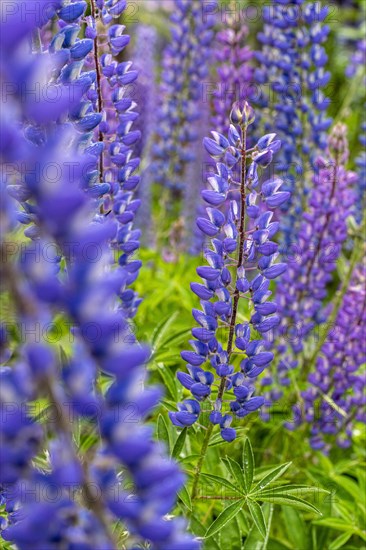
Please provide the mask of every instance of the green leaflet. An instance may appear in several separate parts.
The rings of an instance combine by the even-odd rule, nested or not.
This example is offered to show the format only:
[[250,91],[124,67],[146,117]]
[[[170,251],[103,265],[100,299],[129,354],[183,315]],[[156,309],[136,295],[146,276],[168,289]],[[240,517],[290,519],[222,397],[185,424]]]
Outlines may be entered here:
[[225,478],[220,476],[217,476],[213,474],[209,474],[207,473],[201,472],[201,477],[208,479],[215,483],[219,485],[223,485],[228,488],[237,493],[240,493],[240,488],[236,486]]
[[245,503],[245,499],[240,499],[242,500],[237,501],[230,505],[225,508],[216,519],[210,526],[208,530],[206,531],[205,538],[211,537],[227,524],[231,520],[237,515]]
[[177,459],[179,456],[183,448],[187,434],[188,428],[184,428],[179,435],[174,445],[171,455],[172,457]]
[[178,402],[178,393],[177,380],[171,369],[160,362],[156,364],[158,366],[157,370],[164,384],[168,390],[174,402]]
[[165,442],[168,449],[169,452],[171,447],[171,446],[169,430],[168,429],[165,419],[162,414],[159,414],[157,422],[157,432],[158,440],[161,441]]
[[255,524],[261,536],[265,540],[267,536],[267,528],[265,520],[261,506],[255,501],[248,500],[247,502],[250,513]]
[[169,331],[169,329],[176,319],[179,314],[178,310],[173,312],[163,319],[157,326],[154,331],[151,340],[152,348],[153,355],[158,348],[163,339],[165,334]]
[[244,550],[266,550],[268,545],[269,536],[273,515],[273,505],[266,503],[262,506],[262,510],[267,530],[266,535],[264,541],[261,533],[260,533],[256,524],[253,525],[246,539],[244,546]]
[[188,491],[185,485],[184,485],[181,490],[179,494],[179,498],[190,511],[192,510],[192,504],[190,496]]
[[293,463],[289,462],[275,467],[269,472],[267,472],[265,476],[261,479],[259,481],[250,494],[256,494],[263,490],[263,489],[283,475],[286,471],[291,465]]
[[[277,494],[272,491],[257,494],[255,499],[263,502],[267,502],[275,504],[280,504],[292,506],[309,512],[314,512],[317,514],[321,515],[321,512],[313,505],[300,498],[287,494]],[[250,498],[254,498],[253,494]]]
[[226,467],[228,471],[236,481],[239,486],[243,488],[246,493],[246,485],[243,473],[241,468],[239,464],[233,459],[227,456],[224,458],[222,460]]
[[353,533],[351,532],[347,532],[342,534],[338,537],[330,544],[329,549],[330,550],[337,550],[343,547],[345,543],[349,540]]
[[246,438],[243,448],[243,454],[242,459],[243,465],[244,481],[246,493],[249,493],[253,482],[254,472],[255,466],[253,450],[249,438]]

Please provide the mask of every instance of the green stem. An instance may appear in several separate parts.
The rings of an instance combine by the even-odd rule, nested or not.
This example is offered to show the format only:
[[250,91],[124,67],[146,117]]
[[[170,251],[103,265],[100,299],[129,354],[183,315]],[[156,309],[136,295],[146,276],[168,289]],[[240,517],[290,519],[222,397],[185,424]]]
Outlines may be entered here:
[[214,426],[213,424],[210,424],[206,433],[202,446],[200,456],[197,463],[192,489],[191,496],[192,501],[197,498],[198,486],[200,475],[205,457],[213,430]]

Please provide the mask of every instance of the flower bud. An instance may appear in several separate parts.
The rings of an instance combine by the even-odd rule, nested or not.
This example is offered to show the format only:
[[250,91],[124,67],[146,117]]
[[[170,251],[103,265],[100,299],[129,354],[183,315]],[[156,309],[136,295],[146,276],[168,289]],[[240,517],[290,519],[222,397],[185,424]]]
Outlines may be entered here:
[[233,105],[232,110],[230,116],[231,121],[234,125],[247,126],[253,123],[255,119],[255,114],[253,109],[247,101],[244,101],[244,103],[236,102]]

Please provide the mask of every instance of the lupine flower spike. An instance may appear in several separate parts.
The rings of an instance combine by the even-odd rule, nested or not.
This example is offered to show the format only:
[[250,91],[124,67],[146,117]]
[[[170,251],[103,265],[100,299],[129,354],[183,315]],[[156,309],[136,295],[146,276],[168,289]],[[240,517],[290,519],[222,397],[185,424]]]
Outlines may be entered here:
[[[319,152],[326,148],[326,133],[332,121],[326,114],[330,100],[325,96],[323,89],[330,81],[330,73],[325,69],[328,58],[323,45],[329,33],[329,26],[323,23],[328,13],[328,8],[319,2],[307,2],[303,0],[274,0],[263,9],[264,29],[257,35],[263,49],[256,54],[261,66],[254,73],[259,86],[268,85],[271,90],[270,94],[261,94],[260,99],[265,107],[274,108],[274,123],[270,130],[277,132],[282,142],[282,148],[278,158],[277,170],[285,179],[285,188],[292,192],[291,200],[284,208],[288,213],[282,217],[281,229],[285,234],[285,241],[288,245],[297,235],[299,217],[304,210],[311,183],[306,176]],[[300,178],[302,182],[300,188],[296,185]]]
[[353,211],[355,196],[353,189],[357,177],[355,173],[346,169],[349,154],[346,127],[337,123],[329,137],[326,155],[317,159],[314,177],[314,187],[309,198],[308,210],[302,216],[299,227],[298,240],[288,251],[288,268],[277,290],[276,295],[281,322],[276,332],[277,349],[280,359],[277,368],[262,380],[262,384],[270,388],[266,396],[267,405],[281,396],[280,386],[288,386],[290,382],[289,374],[298,364],[298,358],[314,328],[325,324],[331,312],[329,305],[324,305],[327,294],[327,285],[331,282],[342,247],[347,238],[347,219]]
[[164,99],[158,117],[158,141],[154,149],[156,160],[154,167],[156,181],[180,194],[184,187],[184,177],[187,164],[195,160],[195,149],[192,145],[197,144],[198,136],[194,131],[193,122],[202,118],[198,107],[201,96],[202,84],[207,77],[213,34],[212,28],[214,20],[212,16],[205,12],[211,7],[203,5],[196,0],[174,0],[174,12],[171,18],[173,25],[171,32],[172,38],[164,53],[161,92]]
[[[203,407],[208,404],[211,423],[219,425],[222,437],[231,442],[235,437],[235,430],[230,426],[234,416],[241,418],[262,406],[264,397],[255,396],[254,381],[271,361],[274,355],[266,349],[266,341],[261,339],[250,339],[256,334],[265,335],[279,323],[275,304],[267,300],[271,297],[270,282],[285,271],[287,265],[275,262],[278,256],[276,243],[272,240],[278,228],[278,222],[272,221],[273,210],[289,199],[289,193],[281,191],[281,180],[276,178],[260,183],[259,168],[268,166],[281,146],[274,133],[263,136],[251,150],[246,147],[247,137],[255,117],[252,107],[245,102],[234,104],[230,116],[231,122],[228,138],[217,132],[212,132],[212,138],[204,138],[204,146],[216,163],[216,173],[208,178],[208,188],[202,191],[202,195],[208,206],[206,210],[207,217],[198,217],[197,224],[206,237],[210,237],[210,245],[203,251],[208,264],[196,268],[203,283],[193,282],[190,287],[200,300],[201,309],[193,309],[192,314],[198,325],[192,330],[191,351],[183,351],[181,356],[187,363],[188,372],[178,372],[178,380],[193,396],[179,405],[179,412],[170,413],[172,422],[180,427],[191,425],[198,419]],[[250,315],[246,322],[238,322],[240,303],[245,300],[249,305]],[[230,395],[230,414],[225,414],[223,407],[223,398]],[[240,368],[235,366],[235,355],[241,356]]]

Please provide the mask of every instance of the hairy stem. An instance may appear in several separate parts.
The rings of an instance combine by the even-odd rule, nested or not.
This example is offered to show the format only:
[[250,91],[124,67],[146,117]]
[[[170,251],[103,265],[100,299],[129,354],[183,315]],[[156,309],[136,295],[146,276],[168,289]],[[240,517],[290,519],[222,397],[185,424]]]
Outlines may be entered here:
[[[96,72],[96,78],[97,82],[96,86],[98,95],[97,106],[98,113],[103,113],[103,101],[101,84],[102,80],[102,74],[99,59],[100,51],[99,53],[98,34],[97,34],[94,40],[94,61]],[[100,155],[99,170],[100,183],[102,183],[104,179],[104,172],[103,153]],[[95,0],[91,0],[91,13],[93,18],[96,23],[97,20],[97,10]],[[103,134],[99,129],[98,136],[98,141],[103,143]]]
[[[241,210],[239,232],[239,252],[237,264],[237,269],[243,265],[245,238],[246,240],[245,229],[245,215],[246,193],[246,143],[246,127],[243,125],[242,130],[241,169],[241,184],[240,188],[241,200]],[[233,309],[230,324],[227,353],[229,362],[232,351],[234,333],[236,321],[238,304],[240,296],[239,292],[236,288],[234,292]]]

